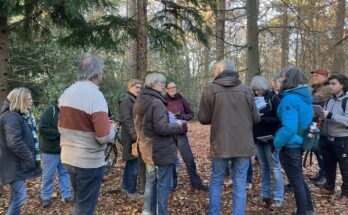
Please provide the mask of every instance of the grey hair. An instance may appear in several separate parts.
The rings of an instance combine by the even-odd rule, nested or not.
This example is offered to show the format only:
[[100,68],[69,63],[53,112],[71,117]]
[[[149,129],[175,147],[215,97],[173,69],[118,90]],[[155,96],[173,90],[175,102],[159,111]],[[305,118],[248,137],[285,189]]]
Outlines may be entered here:
[[102,75],[104,67],[104,61],[99,57],[95,55],[91,54],[88,54],[83,57],[82,58],[77,68],[77,80],[80,81],[87,80],[91,80],[98,77],[98,76]]
[[298,87],[302,85],[308,84],[308,80],[304,75],[301,69],[296,67],[286,67],[282,69],[280,75],[282,77],[284,77],[284,81],[283,79],[280,89],[280,92],[283,92],[290,89]]
[[222,69],[221,71],[232,71],[236,72],[236,68],[234,64],[234,63],[231,62],[226,60],[223,60],[219,61],[216,65],[216,67],[218,67]]
[[250,86],[253,89],[262,89],[263,91],[267,91],[271,90],[271,86],[270,84],[264,77],[260,76],[254,76],[252,80]]
[[150,73],[146,76],[145,81],[145,86],[148,87],[152,88],[153,87],[155,83],[160,82],[165,82],[166,80],[166,79],[164,75],[159,73]]

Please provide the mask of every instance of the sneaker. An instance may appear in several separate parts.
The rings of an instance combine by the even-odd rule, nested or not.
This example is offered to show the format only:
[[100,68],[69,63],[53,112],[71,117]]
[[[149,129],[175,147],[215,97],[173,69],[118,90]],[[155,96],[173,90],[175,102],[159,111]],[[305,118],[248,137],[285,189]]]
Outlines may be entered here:
[[128,193],[126,194],[129,199],[136,200],[144,199],[144,195],[137,193]]
[[246,188],[246,189],[251,190],[252,188],[252,183],[247,183]]
[[62,198],[62,200],[64,203],[68,203],[73,202],[73,197],[68,197],[66,198]]
[[201,185],[197,187],[193,187],[192,190],[196,190],[209,191],[209,187],[205,185],[201,184],[203,185]]
[[275,200],[270,206],[271,209],[274,210],[278,210],[282,208],[283,206],[283,202],[278,200]]
[[320,188],[319,192],[321,193],[319,194],[326,195],[334,195],[334,189],[330,190],[332,189],[327,189],[323,187],[321,188]]
[[323,187],[326,183],[326,178],[325,177],[321,177],[320,180],[316,181],[314,184],[315,186],[319,188]]
[[256,196],[251,198],[251,202],[254,204],[260,204],[262,201],[268,205],[270,204],[271,200],[270,198],[265,198],[259,195],[260,196]]
[[348,206],[348,196],[343,196],[342,194],[341,197],[335,201],[336,204],[342,206]]
[[42,200],[42,208],[47,208],[52,204],[52,200],[50,199],[46,200]]
[[128,191],[126,189],[122,188],[121,189],[121,193],[126,194],[128,194]]

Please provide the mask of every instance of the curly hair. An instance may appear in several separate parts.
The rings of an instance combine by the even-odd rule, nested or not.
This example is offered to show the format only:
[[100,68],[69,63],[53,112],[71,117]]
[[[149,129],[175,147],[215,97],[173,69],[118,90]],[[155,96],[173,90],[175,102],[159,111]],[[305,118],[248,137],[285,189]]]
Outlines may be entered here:
[[328,79],[329,81],[332,80],[336,79],[343,87],[343,91],[346,92],[348,91],[348,77],[342,74],[333,74],[335,75],[331,75]]

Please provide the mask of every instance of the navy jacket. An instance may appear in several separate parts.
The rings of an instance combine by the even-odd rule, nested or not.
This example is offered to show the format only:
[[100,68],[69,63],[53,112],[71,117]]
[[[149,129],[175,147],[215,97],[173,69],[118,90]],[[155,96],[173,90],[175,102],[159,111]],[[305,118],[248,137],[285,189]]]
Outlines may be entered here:
[[23,180],[36,177],[41,174],[40,164],[37,162],[35,162],[34,139],[32,135],[31,131],[26,121],[21,114],[17,112],[13,112],[9,111],[9,104],[6,100],[3,105],[1,110],[0,129],[0,185],[8,184],[16,180]]

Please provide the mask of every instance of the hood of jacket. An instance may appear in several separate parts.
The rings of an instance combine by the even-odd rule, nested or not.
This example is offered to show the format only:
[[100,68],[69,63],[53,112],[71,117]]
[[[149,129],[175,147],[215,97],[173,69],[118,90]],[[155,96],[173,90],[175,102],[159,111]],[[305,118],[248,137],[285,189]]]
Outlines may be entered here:
[[305,103],[310,104],[312,103],[312,95],[310,90],[308,86],[306,85],[302,86],[299,86],[299,87],[287,90],[282,93],[281,92],[282,97],[285,97],[289,95],[297,95],[301,98],[300,99],[304,101]]
[[10,107],[10,103],[6,98],[3,103],[1,108],[0,113],[1,114],[7,111],[9,111]]
[[220,74],[216,76],[213,82],[214,83],[223,87],[234,87],[241,84],[241,81],[237,78],[239,78],[239,74],[237,72],[231,71],[226,70],[226,71],[221,72]]

